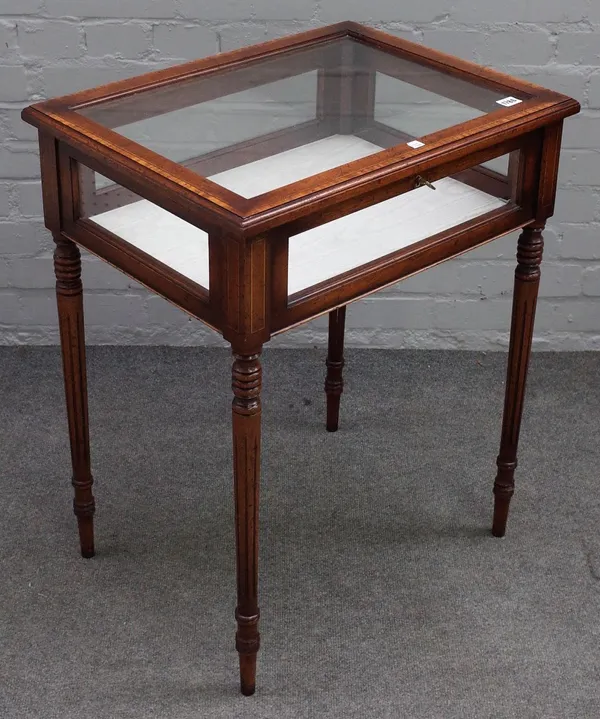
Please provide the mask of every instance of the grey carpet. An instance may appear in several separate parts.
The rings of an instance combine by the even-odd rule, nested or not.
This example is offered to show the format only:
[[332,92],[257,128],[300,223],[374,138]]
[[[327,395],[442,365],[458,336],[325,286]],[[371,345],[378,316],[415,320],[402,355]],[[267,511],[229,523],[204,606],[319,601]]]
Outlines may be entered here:
[[600,354],[537,354],[532,365],[516,492],[506,540],[489,536],[494,466],[498,443],[506,356],[453,352],[349,351],[340,431],[335,435],[324,432],[323,350],[266,350],[265,367],[261,553],[262,638],[257,694],[251,699],[239,696],[234,638],[234,571],[229,410],[229,357],[223,350],[106,347],[89,350],[90,415],[97,506],[97,558],[85,561],[78,556],[75,521],[70,508],[69,459],[58,351],[54,348],[5,348],[0,351],[0,715],[1,719],[248,718],[568,719],[600,716]]

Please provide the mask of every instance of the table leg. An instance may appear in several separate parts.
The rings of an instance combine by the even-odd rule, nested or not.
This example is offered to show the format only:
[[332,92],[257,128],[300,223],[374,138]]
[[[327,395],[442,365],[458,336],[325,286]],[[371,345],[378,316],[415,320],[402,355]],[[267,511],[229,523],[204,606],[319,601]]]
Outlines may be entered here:
[[256,661],[260,638],[258,630],[259,612],[257,595],[258,585],[258,531],[261,419],[261,406],[260,397],[262,378],[260,351],[254,354],[239,354],[234,351],[234,360],[232,370],[232,385],[234,396],[232,406],[235,509],[237,564],[237,605],[235,614],[237,622],[236,647],[239,654],[241,690],[244,695],[251,695],[255,692]]
[[497,459],[498,470],[494,486],[495,501],[492,534],[497,537],[501,537],[505,534],[510,502],[514,491],[514,475],[517,464],[517,451],[524,400],[527,372],[532,342],[536,307],[540,278],[540,267],[543,251],[543,224],[524,228],[518,242],[510,341],[500,453]]
[[331,432],[338,431],[340,402],[343,389],[343,375],[344,359],[343,355],[346,307],[344,306],[329,313],[329,325],[328,354],[326,362],[327,370],[325,384],[325,389],[327,401],[327,416],[326,429]]
[[60,235],[55,235],[54,265],[56,278],[56,290],[68,421],[73,475],[72,482],[74,489],[74,512],[77,517],[82,557],[88,558],[94,555],[93,515],[95,510],[95,503],[92,491],[93,480],[90,467],[84,323],[80,252],[76,244]]

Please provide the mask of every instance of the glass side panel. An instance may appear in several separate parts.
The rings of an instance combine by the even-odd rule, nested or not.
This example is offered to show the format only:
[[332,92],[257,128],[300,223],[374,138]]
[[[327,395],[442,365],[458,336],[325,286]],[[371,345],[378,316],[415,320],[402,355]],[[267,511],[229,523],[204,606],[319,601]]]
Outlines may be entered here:
[[195,226],[87,167],[79,162],[80,204],[81,217],[90,220],[154,259],[208,290],[210,286],[208,234]]
[[431,133],[521,102],[528,97],[490,86],[474,77],[468,81],[346,37],[287,52],[274,58],[260,59],[235,69],[225,69],[74,110],[169,159],[182,164],[248,199],[350,161],[344,153],[331,153],[317,170],[301,162],[297,167],[268,178],[261,176],[248,183],[231,182],[231,170],[328,138],[346,136],[368,140],[370,147],[362,146],[366,154],[375,154],[385,147],[403,145]]

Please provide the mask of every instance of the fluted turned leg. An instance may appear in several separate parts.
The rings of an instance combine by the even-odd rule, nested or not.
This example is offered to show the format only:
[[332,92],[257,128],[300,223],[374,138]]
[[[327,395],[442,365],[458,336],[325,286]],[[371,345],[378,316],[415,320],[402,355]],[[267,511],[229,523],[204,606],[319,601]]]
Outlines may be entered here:
[[327,413],[326,430],[332,432],[337,431],[339,422],[339,414],[341,395],[343,391],[343,375],[344,359],[343,355],[346,308],[345,306],[329,312],[329,324],[328,353],[326,363],[327,368],[325,384],[325,389],[327,401]]
[[492,533],[498,538],[505,535],[510,502],[514,492],[514,475],[517,464],[517,454],[519,435],[523,409],[527,374],[532,342],[537,299],[540,279],[540,267],[543,251],[543,224],[526,227],[523,231],[518,242],[511,330],[500,453],[497,460],[498,470],[494,486],[494,513]]
[[94,555],[93,517],[95,505],[92,489],[93,480],[90,465],[84,323],[80,251],[73,242],[60,236],[55,236],[54,264],[63,367],[73,475],[72,482],[74,489],[74,511],[78,521],[81,552],[82,556],[88,558]]
[[236,647],[239,654],[241,691],[245,695],[251,695],[255,692],[256,662],[260,639],[258,629],[259,613],[257,592],[258,586],[258,532],[261,420],[261,406],[260,399],[262,372],[259,353],[244,355],[235,353],[232,371],[232,385],[234,396],[232,407],[236,537],[237,559],[237,606],[235,615],[237,622]]

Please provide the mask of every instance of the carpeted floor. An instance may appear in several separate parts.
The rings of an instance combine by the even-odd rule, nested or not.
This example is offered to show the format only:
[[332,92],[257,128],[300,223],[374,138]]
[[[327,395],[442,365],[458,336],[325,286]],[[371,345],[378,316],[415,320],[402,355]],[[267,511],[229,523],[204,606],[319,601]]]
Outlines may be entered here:
[[324,431],[323,350],[266,350],[265,359],[261,556],[262,645],[257,695],[247,699],[238,694],[237,658],[233,646],[235,601],[229,410],[229,356],[223,350],[104,347],[89,350],[90,417],[97,506],[97,557],[85,561],[78,556],[75,519],[71,512],[70,470],[59,355],[57,348],[2,348],[0,361],[0,718],[7,719],[341,718],[346,719],[597,719],[600,708],[600,354],[536,354],[532,364],[516,492],[506,540],[494,540],[489,532],[506,356],[456,352],[348,351],[341,431],[330,435]]

